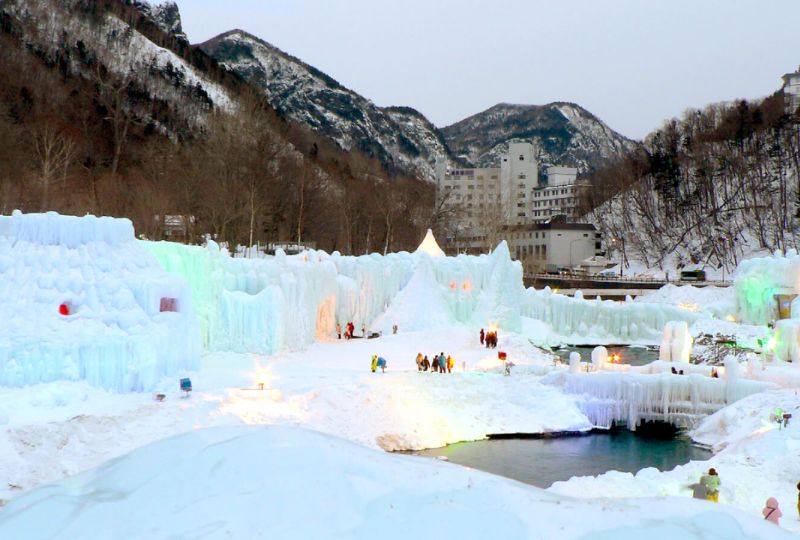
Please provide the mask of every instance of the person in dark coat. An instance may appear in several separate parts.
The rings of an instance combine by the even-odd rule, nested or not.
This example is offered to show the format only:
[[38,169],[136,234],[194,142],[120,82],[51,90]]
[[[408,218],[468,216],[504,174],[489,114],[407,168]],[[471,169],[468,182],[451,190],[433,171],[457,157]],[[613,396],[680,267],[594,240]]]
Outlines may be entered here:
[[485,333],[483,327],[482,329],[481,327],[479,337],[480,335],[480,343],[482,347],[484,345],[485,337]]

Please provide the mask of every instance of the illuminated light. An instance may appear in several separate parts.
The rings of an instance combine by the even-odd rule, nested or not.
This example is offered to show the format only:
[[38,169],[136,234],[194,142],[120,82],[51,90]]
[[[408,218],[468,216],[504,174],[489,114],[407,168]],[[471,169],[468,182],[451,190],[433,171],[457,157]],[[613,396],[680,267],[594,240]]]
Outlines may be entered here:
[[777,344],[777,340],[775,335],[771,336],[767,344],[767,349],[773,352]]
[[699,311],[699,305],[695,303],[679,303],[678,306],[680,308],[688,311],[695,312]]
[[611,363],[619,364],[621,362],[621,358],[619,354],[617,353],[613,353],[608,357],[608,361]]
[[308,257],[309,256],[305,255],[303,257],[304,262],[308,262]]
[[725,318],[726,321],[731,322],[736,322],[736,320],[735,316],[731,315],[727,315]]
[[469,281],[465,281],[462,286],[463,290],[466,291],[470,291],[472,287],[470,282]]
[[449,288],[452,290],[456,290],[457,286],[457,284],[455,281],[451,281],[449,284]]
[[552,289],[552,290],[554,294],[558,294],[559,292],[559,288],[556,288]]

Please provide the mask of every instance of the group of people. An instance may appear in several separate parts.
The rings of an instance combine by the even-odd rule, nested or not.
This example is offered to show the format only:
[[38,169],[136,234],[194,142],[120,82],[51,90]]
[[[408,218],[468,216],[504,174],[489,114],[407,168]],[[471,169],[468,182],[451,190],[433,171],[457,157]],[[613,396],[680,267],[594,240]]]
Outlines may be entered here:
[[[354,337],[355,327],[352,321],[345,325],[344,339],[348,340]],[[337,322],[336,325],[337,338],[342,340],[342,328],[341,324]],[[366,327],[363,323],[361,329],[362,337],[366,337]]]
[[480,335],[480,342],[482,346],[484,345],[488,348],[497,348],[497,330],[490,330],[486,332],[481,327],[479,337]]
[[417,367],[419,372],[427,371],[443,373],[452,373],[452,370],[455,364],[455,361],[453,357],[449,355],[445,356],[443,352],[439,352],[441,353],[432,355],[432,360],[429,360],[427,355],[423,356],[422,353],[418,353],[416,360]]
[[[703,475],[698,483],[688,486],[693,489],[693,498],[703,499],[715,502],[719,502],[719,490],[721,483],[719,476],[715,468],[710,468],[707,474]],[[762,511],[762,516],[767,520],[777,525],[779,524],[779,520],[783,515],[780,509],[777,499],[773,497],[769,497],[765,502],[765,506]],[[798,493],[797,510],[800,517],[800,481],[797,485]]]

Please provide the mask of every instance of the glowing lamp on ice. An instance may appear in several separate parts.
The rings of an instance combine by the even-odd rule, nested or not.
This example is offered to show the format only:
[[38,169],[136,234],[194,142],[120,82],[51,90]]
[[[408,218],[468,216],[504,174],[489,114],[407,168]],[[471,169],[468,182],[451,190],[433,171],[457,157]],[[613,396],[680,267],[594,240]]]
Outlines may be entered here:
[[64,302],[59,305],[58,311],[62,316],[66,316],[70,315],[71,311],[70,306],[68,303]]

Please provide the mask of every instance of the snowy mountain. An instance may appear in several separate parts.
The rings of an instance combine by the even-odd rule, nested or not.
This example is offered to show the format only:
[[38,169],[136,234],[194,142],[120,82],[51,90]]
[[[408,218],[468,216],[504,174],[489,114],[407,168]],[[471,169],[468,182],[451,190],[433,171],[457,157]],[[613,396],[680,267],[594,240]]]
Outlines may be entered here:
[[377,158],[389,169],[429,180],[433,179],[433,162],[436,156],[450,154],[440,132],[419,111],[406,107],[379,107],[361,95],[346,88],[328,75],[243,30],[231,30],[200,45],[203,50],[232,71],[255,84],[264,91],[273,107],[282,115],[330,138],[345,150],[357,149]]
[[500,103],[482,112],[441,129],[452,152],[477,166],[497,166],[501,155],[507,151],[508,143],[515,140],[536,141],[541,151],[540,157],[543,164],[560,164],[578,167],[581,173],[596,169],[612,156],[635,149],[636,143],[615,132],[599,119],[578,105],[570,103],[558,102],[545,105],[517,105]]
[[46,63],[57,67],[64,77],[77,77],[109,91],[123,91],[125,100],[119,104],[140,123],[151,126],[152,130],[174,137],[193,131],[205,115],[215,108],[230,109],[234,99],[227,83],[234,77],[200,57],[189,48],[181,28],[177,5],[170,3],[152,4],[140,1],[99,4],[87,4],[73,0],[10,0],[2,4],[0,11],[25,54],[32,53]]

